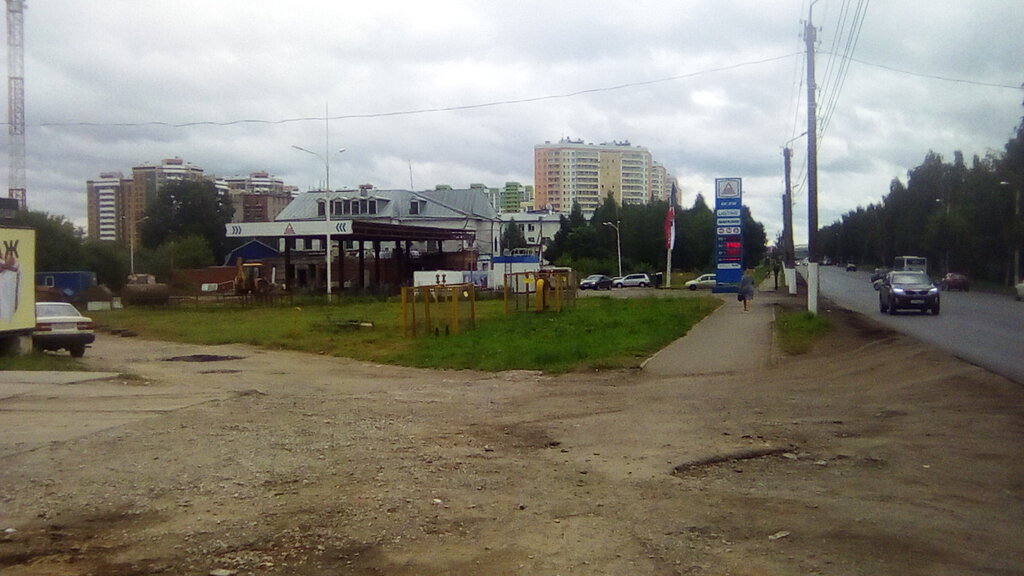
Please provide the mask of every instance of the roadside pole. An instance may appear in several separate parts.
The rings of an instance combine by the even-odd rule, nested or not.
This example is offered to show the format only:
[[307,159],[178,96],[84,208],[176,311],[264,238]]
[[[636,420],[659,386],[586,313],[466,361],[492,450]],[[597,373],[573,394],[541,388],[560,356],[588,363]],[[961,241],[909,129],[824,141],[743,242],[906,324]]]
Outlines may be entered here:
[[818,300],[819,278],[819,264],[815,262],[808,263],[808,292],[807,301],[808,311],[815,316],[818,314]]

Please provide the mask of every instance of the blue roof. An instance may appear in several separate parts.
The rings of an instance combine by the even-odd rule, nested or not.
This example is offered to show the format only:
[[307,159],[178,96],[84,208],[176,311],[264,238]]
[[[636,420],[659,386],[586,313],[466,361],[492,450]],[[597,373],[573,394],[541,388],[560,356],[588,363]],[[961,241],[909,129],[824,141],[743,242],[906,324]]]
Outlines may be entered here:
[[245,261],[258,260],[275,257],[280,255],[279,251],[264,243],[257,240],[252,240],[230,251],[226,257],[225,265],[229,266],[234,264],[239,256]]

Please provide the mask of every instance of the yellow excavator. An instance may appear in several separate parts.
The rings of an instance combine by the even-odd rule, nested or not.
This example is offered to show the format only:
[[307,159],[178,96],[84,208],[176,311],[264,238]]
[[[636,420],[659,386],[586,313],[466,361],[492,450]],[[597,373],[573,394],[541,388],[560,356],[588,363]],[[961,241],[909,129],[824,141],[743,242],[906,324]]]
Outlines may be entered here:
[[239,257],[236,261],[236,275],[234,281],[234,290],[236,295],[257,294],[266,294],[272,290],[272,284],[265,276],[263,263],[259,261],[255,261],[245,262],[243,258]]

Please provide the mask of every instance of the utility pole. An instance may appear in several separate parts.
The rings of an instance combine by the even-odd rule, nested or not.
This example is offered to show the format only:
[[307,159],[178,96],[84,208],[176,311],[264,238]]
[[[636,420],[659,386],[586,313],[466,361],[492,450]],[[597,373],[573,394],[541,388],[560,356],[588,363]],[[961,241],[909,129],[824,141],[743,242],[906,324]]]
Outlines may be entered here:
[[791,173],[791,162],[792,150],[787,147],[783,149],[784,159],[785,183],[785,192],[783,196],[783,216],[784,220],[783,225],[783,257],[787,268],[793,268],[795,263],[792,204]]
[[805,26],[804,37],[806,46],[807,62],[807,97],[808,101],[807,122],[808,154],[807,160],[808,190],[808,262],[817,262],[819,254],[816,239],[818,229],[817,174],[816,103],[815,60],[814,47],[816,40],[816,32],[812,22],[813,7],[817,0],[810,4],[808,21]]

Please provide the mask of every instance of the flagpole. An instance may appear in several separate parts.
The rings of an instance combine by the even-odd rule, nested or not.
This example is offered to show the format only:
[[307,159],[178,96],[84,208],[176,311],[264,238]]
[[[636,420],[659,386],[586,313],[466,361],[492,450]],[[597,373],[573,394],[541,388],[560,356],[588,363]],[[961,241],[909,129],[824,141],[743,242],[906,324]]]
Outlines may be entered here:
[[671,287],[671,260],[672,250],[670,247],[667,251],[666,266],[665,285],[666,289]]
[[675,215],[676,189],[674,181],[672,181],[669,197],[669,207],[666,216],[665,228],[666,262],[665,282],[664,284],[665,288],[671,288],[671,272],[672,252],[674,248],[676,232],[675,227]]

